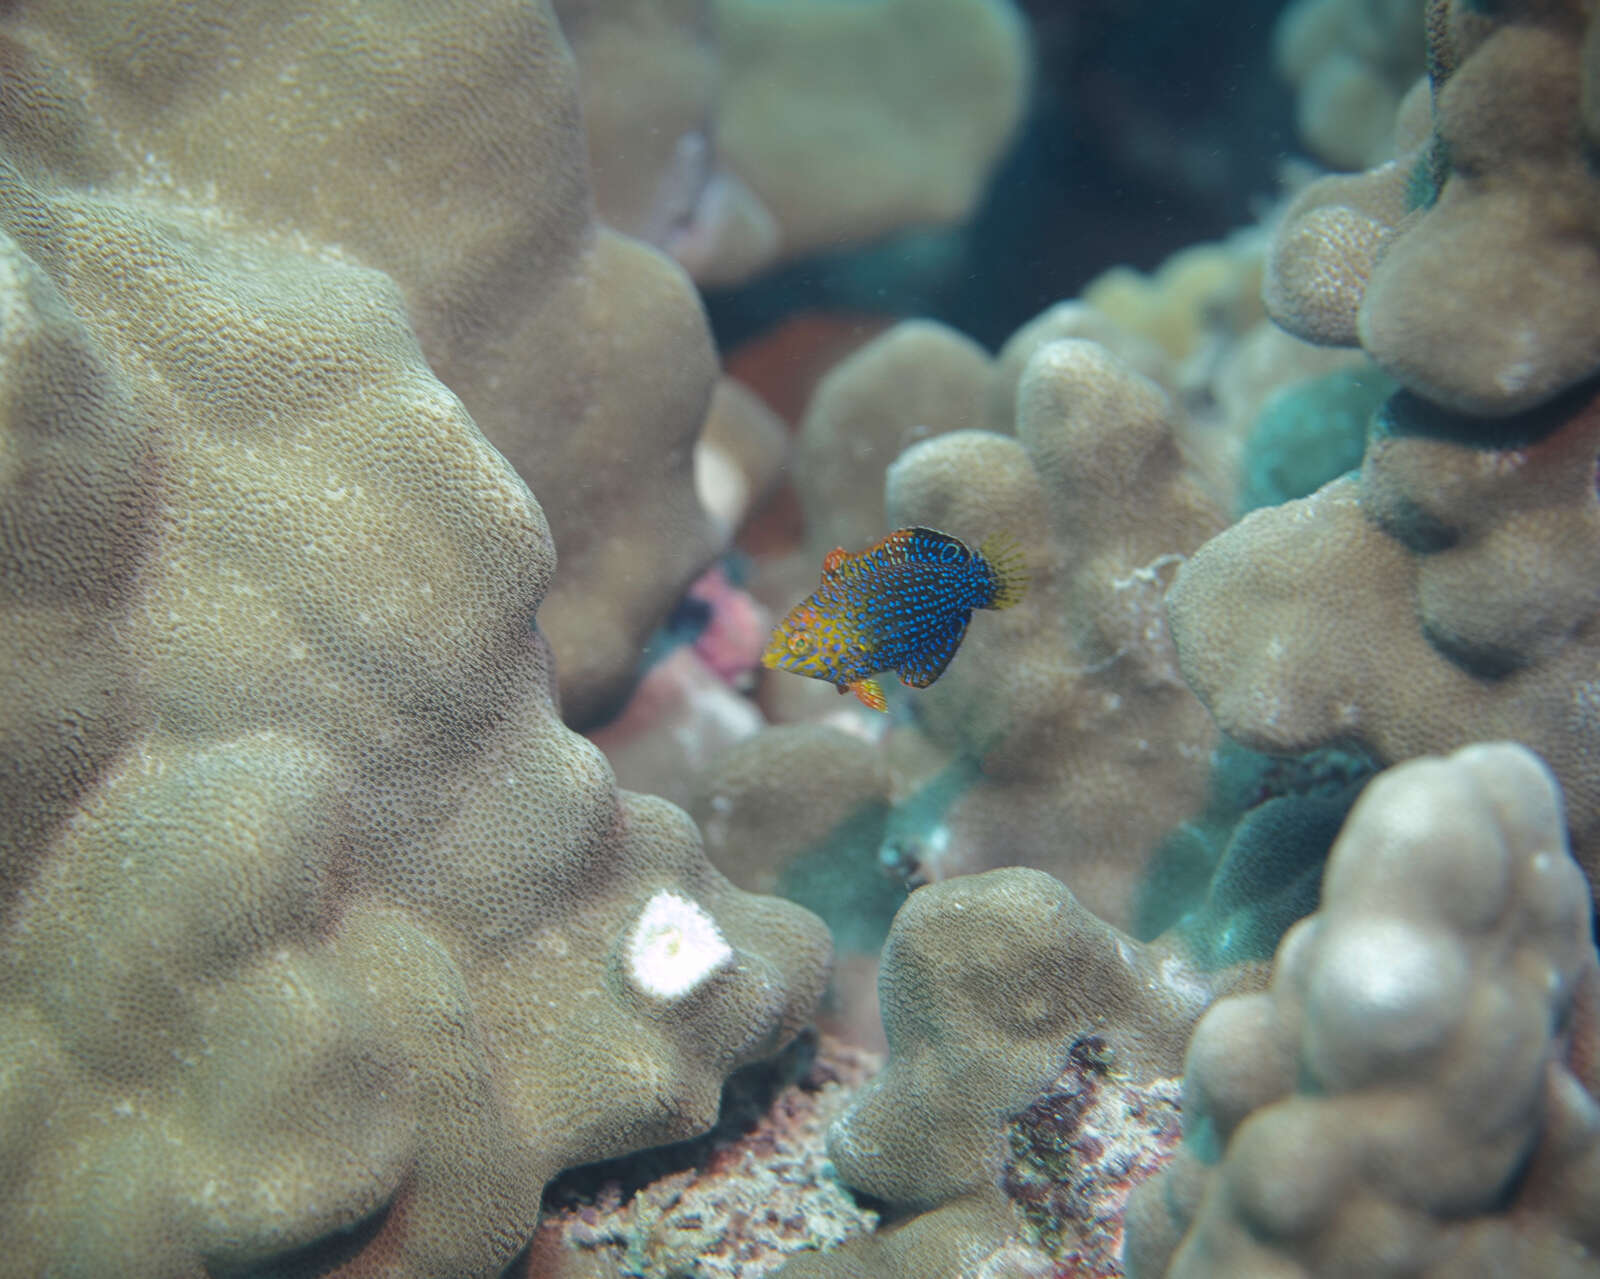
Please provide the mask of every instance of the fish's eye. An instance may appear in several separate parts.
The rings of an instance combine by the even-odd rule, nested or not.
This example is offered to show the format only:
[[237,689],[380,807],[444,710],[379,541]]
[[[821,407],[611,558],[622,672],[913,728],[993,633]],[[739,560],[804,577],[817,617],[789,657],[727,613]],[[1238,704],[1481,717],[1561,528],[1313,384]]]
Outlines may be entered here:
[[805,631],[799,630],[790,634],[787,641],[787,646],[791,654],[801,657],[811,649],[811,643]]

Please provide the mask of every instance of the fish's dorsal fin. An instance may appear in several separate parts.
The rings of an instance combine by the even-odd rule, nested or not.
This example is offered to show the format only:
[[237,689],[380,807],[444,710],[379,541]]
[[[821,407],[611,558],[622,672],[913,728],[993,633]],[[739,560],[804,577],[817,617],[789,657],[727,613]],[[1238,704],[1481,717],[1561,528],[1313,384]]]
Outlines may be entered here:
[[930,638],[917,655],[897,668],[897,673],[904,684],[920,688],[927,687],[938,679],[959,647],[969,620],[967,616],[961,616],[940,635]]
[[[960,539],[936,529],[914,526],[896,530],[860,552],[846,555],[833,566],[851,576],[889,565],[908,563],[957,564],[970,560],[973,553]],[[825,563],[825,574],[831,557]]]
[[924,526],[914,526],[898,530],[884,541],[899,539],[903,558],[908,561],[926,563],[959,563],[971,559],[972,552],[963,541],[947,533]]
[[825,555],[822,565],[822,573],[825,578],[837,572],[840,567],[849,557],[849,553],[842,547],[836,547]]

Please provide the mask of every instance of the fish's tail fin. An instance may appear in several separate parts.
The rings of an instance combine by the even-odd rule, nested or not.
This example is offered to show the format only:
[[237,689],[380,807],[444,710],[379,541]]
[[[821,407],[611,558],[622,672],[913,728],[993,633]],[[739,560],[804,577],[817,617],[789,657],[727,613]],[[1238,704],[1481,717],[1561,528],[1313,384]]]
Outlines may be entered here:
[[986,539],[978,548],[978,555],[988,567],[992,584],[992,591],[989,601],[982,606],[991,609],[1004,609],[1015,605],[1024,597],[1029,583],[1029,574],[1021,547],[1014,538],[1006,534],[996,534]]

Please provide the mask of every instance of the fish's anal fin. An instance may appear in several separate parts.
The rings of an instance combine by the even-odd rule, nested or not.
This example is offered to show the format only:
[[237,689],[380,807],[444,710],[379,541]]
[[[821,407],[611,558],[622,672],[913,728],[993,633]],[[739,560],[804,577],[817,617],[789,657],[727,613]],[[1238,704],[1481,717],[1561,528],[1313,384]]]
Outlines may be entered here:
[[862,704],[871,709],[881,712],[887,712],[887,698],[882,688],[875,679],[865,678],[853,682],[846,686]]
[[825,577],[835,573],[843,562],[848,558],[848,552],[842,547],[836,547],[825,555],[822,565],[822,572]]
[[926,688],[936,681],[946,668],[963,639],[970,615],[960,616],[943,634],[931,639],[914,659],[901,665],[897,671],[902,682],[911,687]]

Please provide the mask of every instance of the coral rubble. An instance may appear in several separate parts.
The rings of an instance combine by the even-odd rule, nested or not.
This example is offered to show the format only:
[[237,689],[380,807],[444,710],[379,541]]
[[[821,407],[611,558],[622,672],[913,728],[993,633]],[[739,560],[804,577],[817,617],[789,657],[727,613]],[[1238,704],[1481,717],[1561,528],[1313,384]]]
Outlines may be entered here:
[[[580,1170],[551,1188],[552,1207],[516,1273],[531,1279],[597,1279],[601,1276],[635,1279],[674,1279],[691,1273],[699,1279],[756,1279],[773,1273],[795,1253],[828,1249],[872,1231],[878,1213],[855,1202],[839,1183],[824,1153],[826,1127],[879,1064],[876,1058],[824,1036],[798,1079],[773,1096],[745,1087],[741,1075],[730,1080],[722,1121],[707,1137],[655,1153],[647,1163],[682,1164],[640,1186],[625,1184],[612,1174],[626,1170],[614,1165]],[[591,1183],[603,1176],[596,1190],[580,1194],[575,1179]]]

